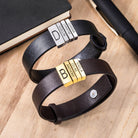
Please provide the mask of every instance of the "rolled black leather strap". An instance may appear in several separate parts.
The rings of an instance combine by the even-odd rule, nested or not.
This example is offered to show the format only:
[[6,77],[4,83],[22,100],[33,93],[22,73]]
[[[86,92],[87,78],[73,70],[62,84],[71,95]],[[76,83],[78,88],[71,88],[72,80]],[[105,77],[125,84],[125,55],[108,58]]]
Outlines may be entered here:
[[[116,86],[117,81],[116,77],[113,72],[109,65],[105,61],[98,59],[84,59],[86,60],[81,60],[80,63],[86,74],[87,75],[99,74],[103,74],[103,76],[90,88],[84,93],[78,97],[72,100],[62,104],[57,105],[53,104],[51,104],[48,106],[42,106],[43,101],[53,92],[60,87],[64,85],[63,84],[59,76],[57,71],[55,70],[48,75],[38,84],[33,93],[32,99],[39,114],[42,118],[50,121],[56,124],[61,122],[65,120],[67,120],[82,114],[88,111],[101,103],[112,93]],[[95,97],[91,96],[91,92],[97,92],[97,94]]]
[[[35,63],[43,54],[56,46],[56,45],[54,41],[49,32],[50,31],[47,31],[44,33],[33,42],[31,44],[26,50],[23,56],[23,64],[26,70],[32,81],[33,81],[36,83],[40,82],[43,78],[54,70],[52,67],[52,69],[40,70],[36,70],[32,69]],[[92,58],[98,58],[102,52],[102,51],[106,49],[107,44],[106,42],[106,38],[100,33],[97,30],[93,23],[90,22],[85,20],[78,20],[74,21],[71,21],[72,24],[74,28],[79,36],[84,35],[90,35],[90,41],[84,49],[79,53],[75,56],[73,58],[85,59]]]

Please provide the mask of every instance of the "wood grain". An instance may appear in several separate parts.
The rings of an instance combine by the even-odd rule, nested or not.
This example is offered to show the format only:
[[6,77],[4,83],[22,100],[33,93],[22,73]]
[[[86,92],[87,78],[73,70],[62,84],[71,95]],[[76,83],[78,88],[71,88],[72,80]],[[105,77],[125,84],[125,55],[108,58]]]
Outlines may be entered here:
[[[44,120],[39,117],[33,104],[32,99],[32,92],[36,85],[30,81],[23,67],[22,62],[22,56],[24,51],[27,47],[33,40],[33,39],[10,51],[0,56],[0,137],[3,138],[73,138],[132,138],[138,138],[138,58],[128,45],[122,38],[115,36],[97,14],[95,10],[90,5],[87,0],[70,0],[73,7],[71,11],[72,15],[72,19],[87,19],[91,21],[95,24],[99,31],[103,33],[107,37],[108,47],[106,51],[102,55],[100,58],[106,60],[110,64],[118,79],[118,83],[117,87],[111,97],[107,99],[104,103],[87,113],[81,116],[65,122],[59,125],[55,125]],[[88,41],[88,37],[82,37],[77,40],[71,43],[60,49],[55,48],[46,54],[41,58],[37,64],[36,68],[44,68],[53,67],[59,64],[68,59],[74,55],[78,52],[85,46]],[[52,102],[61,103],[70,99],[82,93],[91,86],[94,81],[97,77],[90,76],[84,83],[80,83],[74,86],[66,88],[63,87],[50,96],[45,103],[46,104]],[[115,3],[128,19],[135,27],[138,32],[138,0],[114,0]]]

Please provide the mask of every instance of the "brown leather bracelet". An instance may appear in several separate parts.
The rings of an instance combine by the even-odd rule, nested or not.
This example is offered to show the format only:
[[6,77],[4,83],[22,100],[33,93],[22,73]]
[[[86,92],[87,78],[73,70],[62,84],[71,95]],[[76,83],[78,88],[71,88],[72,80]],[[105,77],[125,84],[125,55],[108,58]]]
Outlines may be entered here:
[[[107,62],[104,61],[99,59],[84,59],[86,60],[81,60],[80,63],[86,75],[101,74],[103,74],[103,76],[90,88],[84,93],[78,97],[72,100],[62,104],[57,105],[53,104],[49,104],[49,106],[42,106],[43,101],[54,91],[60,87],[64,85],[56,69],[51,73],[48,75],[38,84],[33,93],[33,101],[37,110],[39,114],[42,118],[50,121],[56,124],[61,123],[62,121],[70,119],[82,114],[88,111],[101,103],[112,93],[116,86],[117,81],[116,77]],[[93,94],[95,95],[90,95]]]

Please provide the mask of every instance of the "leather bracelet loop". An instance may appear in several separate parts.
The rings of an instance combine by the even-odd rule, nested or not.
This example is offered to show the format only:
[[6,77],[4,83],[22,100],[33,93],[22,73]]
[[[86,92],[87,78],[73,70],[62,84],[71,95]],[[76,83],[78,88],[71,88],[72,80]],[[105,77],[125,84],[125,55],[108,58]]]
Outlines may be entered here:
[[61,119],[60,114],[56,109],[56,104],[52,103],[54,104],[49,104],[49,107],[51,107],[56,116],[55,118],[57,119],[53,122],[56,124],[60,124],[62,121],[62,117]]
[[[30,45],[26,50],[23,56],[23,64],[30,78],[33,82],[38,83],[46,76],[54,70],[53,68],[44,70],[34,70],[33,67],[36,61],[45,53],[56,46],[55,42],[54,42],[52,37],[49,32],[50,31],[47,31],[41,35],[33,42]],[[84,49],[79,53],[75,56],[73,58],[85,59],[92,58],[98,58],[102,52],[103,51],[105,50],[107,45],[106,40],[106,38],[100,33],[97,30],[93,23],[90,22],[85,20],[78,20],[74,21],[71,21],[72,24],[78,35],[78,36],[85,35],[90,35],[90,41]]]
[[57,70],[56,69],[48,75],[43,79],[40,82],[36,87],[33,93],[32,99],[39,114],[42,118],[47,120],[56,124],[60,123],[63,121],[73,118],[82,114],[97,106],[98,105],[108,98],[114,90],[116,86],[117,81],[116,77],[107,62],[104,61],[99,59],[86,59],[84,60],[80,60],[80,64],[86,75],[100,74],[104,74],[103,75],[94,85],[81,95],[74,99],[65,103],[57,105],[53,104],[49,104],[49,106],[43,106],[42,104],[45,99],[53,92],[60,87],[64,85]]

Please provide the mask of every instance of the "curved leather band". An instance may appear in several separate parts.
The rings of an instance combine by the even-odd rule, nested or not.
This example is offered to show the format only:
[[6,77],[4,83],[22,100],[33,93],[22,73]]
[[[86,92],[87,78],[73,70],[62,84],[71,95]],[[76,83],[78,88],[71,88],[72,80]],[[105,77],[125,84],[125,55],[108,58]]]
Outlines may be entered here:
[[[102,102],[112,93],[115,88],[117,81],[117,80],[112,70],[109,65],[105,61],[98,59],[84,59],[86,60],[81,60],[80,62],[87,76],[88,75],[99,74],[103,74],[103,76],[89,89],[84,93],[78,97],[72,100],[62,104],[57,105],[53,104],[51,104],[48,106],[42,106],[43,101],[54,91],[63,85],[60,78],[59,77],[57,71],[55,70],[44,78],[37,86],[34,91],[33,94],[33,101],[37,110],[38,111],[40,116],[45,119],[55,123],[59,123],[62,121],[70,119],[88,111],[98,105]],[[93,98],[90,97],[90,93],[93,89],[97,91],[97,97],[93,99]]]
[[[50,31],[47,31],[44,33],[34,41],[31,44],[26,50],[23,56],[23,64],[26,70],[32,81],[36,82],[36,83],[40,82],[43,78],[54,70],[52,67],[52,69],[42,70],[36,70],[32,69],[35,63],[43,54],[56,46],[56,45],[51,36],[49,32]],[[99,33],[93,23],[90,22],[85,20],[77,20],[75,21],[71,21],[72,24],[79,36],[84,35],[90,35],[90,41],[84,49],[78,54],[74,57],[73,58],[85,59],[92,58],[98,58],[102,52],[102,51],[106,49],[107,43],[106,44],[106,39],[103,35]]]

